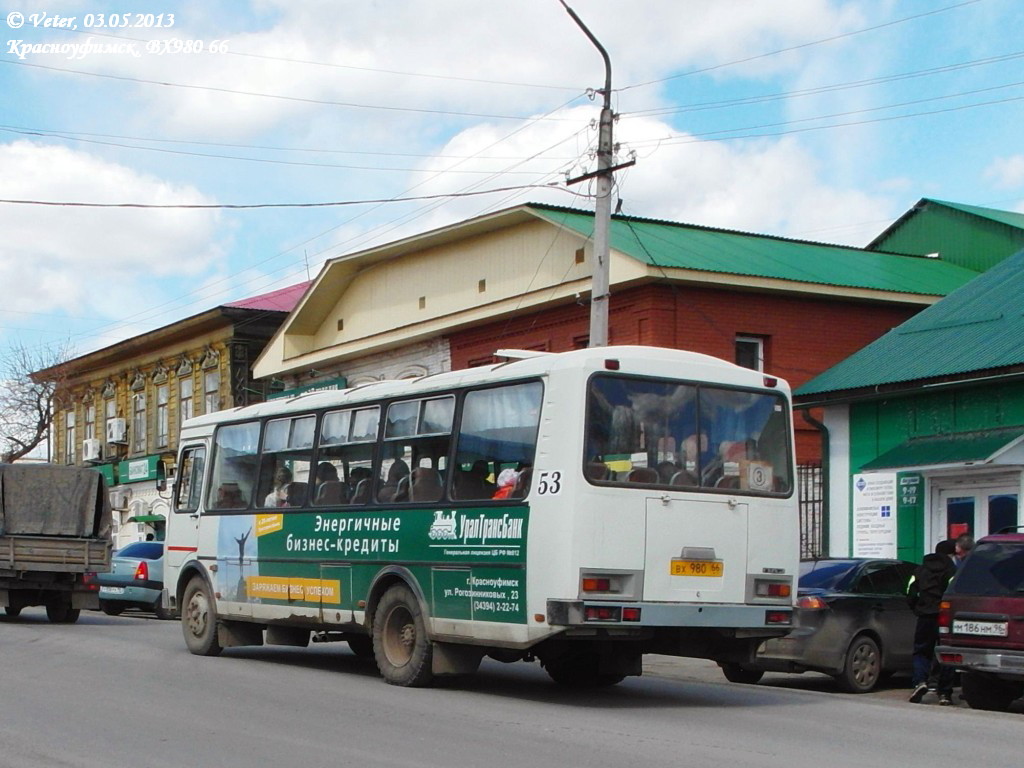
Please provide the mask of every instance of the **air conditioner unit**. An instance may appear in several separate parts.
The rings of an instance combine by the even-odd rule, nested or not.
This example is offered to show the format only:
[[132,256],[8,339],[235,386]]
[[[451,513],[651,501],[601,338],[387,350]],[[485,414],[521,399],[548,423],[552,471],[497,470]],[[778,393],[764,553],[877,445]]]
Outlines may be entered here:
[[132,493],[131,488],[114,488],[109,493],[109,499],[112,509],[117,510],[123,510],[127,509]]
[[101,444],[99,440],[95,439],[85,439],[82,444],[82,457],[83,461],[97,461],[101,460]]
[[106,421],[106,437],[108,443],[126,443],[126,421],[122,418],[113,418]]

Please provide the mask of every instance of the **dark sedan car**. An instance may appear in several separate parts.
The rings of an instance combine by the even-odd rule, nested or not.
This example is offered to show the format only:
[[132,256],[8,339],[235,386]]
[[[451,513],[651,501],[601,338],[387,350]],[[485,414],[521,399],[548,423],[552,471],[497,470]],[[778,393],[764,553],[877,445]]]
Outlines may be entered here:
[[118,615],[128,608],[137,608],[154,612],[161,619],[172,618],[171,614],[161,607],[161,594],[163,587],[163,565],[164,543],[156,541],[140,541],[128,545],[115,553],[111,560],[111,572],[98,574],[100,609],[109,615]]
[[832,675],[843,689],[857,694],[872,690],[884,675],[911,670],[912,648],[916,619],[906,600],[905,589],[916,567],[914,563],[897,560],[848,558],[808,560],[802,561],[793,632],[784,637],[769,640],[761,645],[753,665],[722,664],[724,674],[733,682],[756,683],[766,671],[797,673],[815,671]]

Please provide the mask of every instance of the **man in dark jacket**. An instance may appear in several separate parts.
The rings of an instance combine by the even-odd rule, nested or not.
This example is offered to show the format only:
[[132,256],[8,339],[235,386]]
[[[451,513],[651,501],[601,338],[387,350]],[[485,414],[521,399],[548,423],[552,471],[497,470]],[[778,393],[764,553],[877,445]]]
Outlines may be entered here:
[[[916,570],[908,587],[908,599],[917,617],[913,650],[913,681],[914,689],[909,699],[911,703],[919,703],[930,690],[938,690],[940,706],[952,704],[953,671],[935,664],[934,650],[938,639],[938,618],[940,602],[950,580],[955,573],[955,541],[949,539],[938,542],[933,554],[926,555]],[[931,676],[935,681],[934,688],[928,684]]]

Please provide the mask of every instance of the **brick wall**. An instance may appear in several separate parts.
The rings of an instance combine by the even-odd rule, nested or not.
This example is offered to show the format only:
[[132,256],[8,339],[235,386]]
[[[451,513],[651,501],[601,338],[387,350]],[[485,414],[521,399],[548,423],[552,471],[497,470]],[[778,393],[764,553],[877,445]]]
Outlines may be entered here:
[[[609,320],[610,344],[638,344],[686,349],[733,361],[736,335],[761,337],[764,342],[766,371],[787,380],[795,388],[843,359],[916,313],[921,308],[839,300],[680,286],[651,285],[619,292],[612,296]],[[570,304],[529,315],[485,324],[450,335],[451,366],[455,370],[490,360],[495,350],[502,347],[534,349],[559,352],[585,346],[589,327],[589,305]],[[820,434],[797,416],[795,420],[798,462],[820,459]]]

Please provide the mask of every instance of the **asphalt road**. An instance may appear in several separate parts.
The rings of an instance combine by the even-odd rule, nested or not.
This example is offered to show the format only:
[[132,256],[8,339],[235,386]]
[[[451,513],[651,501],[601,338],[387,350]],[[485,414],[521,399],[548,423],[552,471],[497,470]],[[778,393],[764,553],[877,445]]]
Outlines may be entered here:
[[474,677],[433,689],[411,690],[384,685],[371,662],[350,655],[345,644],[292,648],[229,649],[219,658],[192,657],[185,649],[178,624],[136,614],[117,617],[85,612],[77,625],[50,625],[42,611],[27,609],[18,620],[0,617],[0,768],[92,768],[316,766],[576,766],[769,767],[926,766],[965,761],[988,768],[1018,768],[1021,715],[907,704],[903,684],[866,696],[841,695],[825,676],[769,676],[758,686],[729,684],[709,662],[651,657],[643,675],[606,690],[582,693],[558,688],[537,665],[486,663]]

